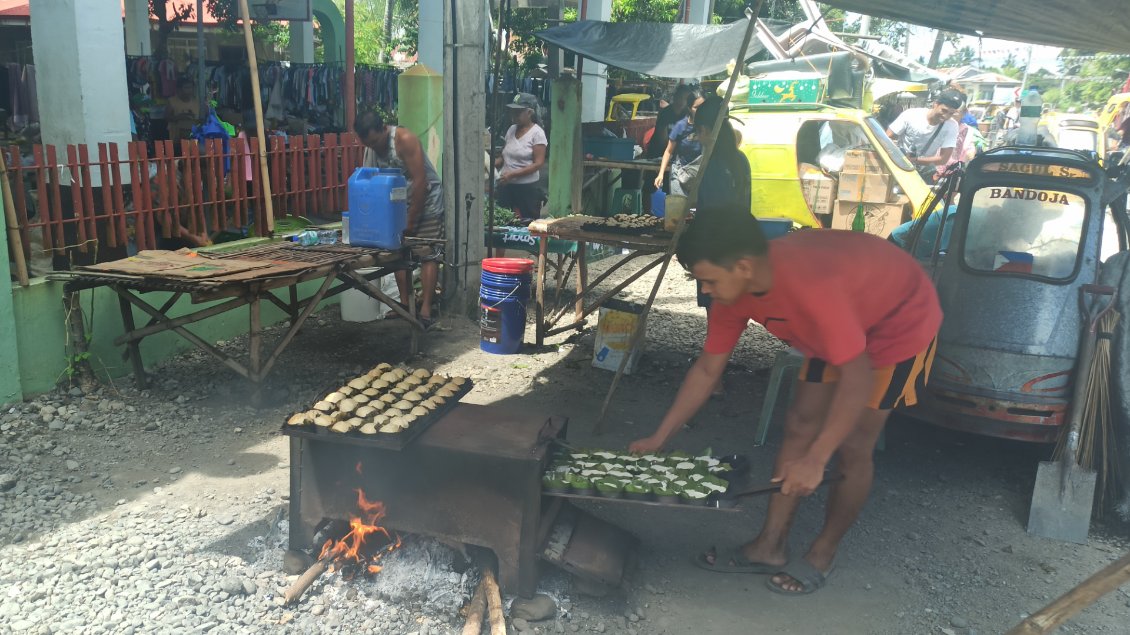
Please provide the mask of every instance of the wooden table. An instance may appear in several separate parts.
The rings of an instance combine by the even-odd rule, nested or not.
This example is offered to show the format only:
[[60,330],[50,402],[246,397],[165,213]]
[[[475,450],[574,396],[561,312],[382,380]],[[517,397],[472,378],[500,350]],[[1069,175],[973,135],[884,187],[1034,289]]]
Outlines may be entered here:
[[[138,385],[144,387],[147,381],[139,344],[146,337],[168,331],[174,332],[252,382],[256,400],[262,383],[282,353],[320,302],[350,289],[356,289],[386,304],[411,326],[410,353],[415,355],[423,325],[416,317],[414,301],[406,308],[384,293],[375,281],[385,275],[403,270],[413,271],[418,265],[405,251],[390,251],[346,245],[324,245],[304,247],[290,243],[271,243],[224,253],[197,253],[200,262],[257,261],[267,266],[234,273],[209,277],[187,278],[170,271],[120,273],[112,270],[117,263],[106,263],[89,268],[51,274],[51,278],[65,281],[64,290],[66,296],[85,289],[107,286],[117,294],[125,333],[114,340],[116,345],[125,345]],[[235,310],[245,305],[249,307],[249,351],[246,363],[229,355],[185,328],[188,324]],[[261,307],[263,300],[272,303],[288,314],[290,325],[283,337],[263,357]],[[186,294],[193,304],[214,303],[176,319],[166,314]],[[321,280],[319,288],[303,300],[298,297],[298,285],[303,282]],[[165,292],[173,294],[159,308],[141,297],[151,292]],[[134,306],[152,318],[140,327],[134,322]],[[409,239],[412,246],[423,244],[440,244],[444,241]],[[289,290],[287,301],[279,298],[273,291]],[[358,270],[376,267],[375,271],[362,274]]]
[[[563,274],[560,266],[557,271],[557,290],[552,315],[546,316],[545,297],[545,286],[549,240],[540,240],[536,293],[536,345],[541,346],[547,336],[583,327],[586,317],[633,282],[662,263],[671,237],[666,233],[650,236],[644,236],[584,230],[581,225],[604,220],[598,217],[571,216],[563,218],[535,220],[529,226],[531,234],[553,238],[576,241],[578,245],[572,260]],[[598,243],[626,249],[631,252],[591,281],[588,280],[586,260],[586,243]],[[645,265],[612,288],[586,304],[586,296],[623,266],[636,259],[644,256],[656,256]],[[574,303],[574,318],[568,324],[557,326],[568,311],[568,305],[559,308],[556,305],[564,285],[576,264],[576,297]]]

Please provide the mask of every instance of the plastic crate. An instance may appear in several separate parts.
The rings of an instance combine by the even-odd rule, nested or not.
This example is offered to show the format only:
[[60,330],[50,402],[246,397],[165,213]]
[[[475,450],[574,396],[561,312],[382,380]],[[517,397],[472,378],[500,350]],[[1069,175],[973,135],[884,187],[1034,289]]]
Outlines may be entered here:
[[634,140],[608,137],[585,137],[582,142],[583,150],[586,157],[590,154],[594,158],[613,160],[634,160],[634,146],[636,145]]

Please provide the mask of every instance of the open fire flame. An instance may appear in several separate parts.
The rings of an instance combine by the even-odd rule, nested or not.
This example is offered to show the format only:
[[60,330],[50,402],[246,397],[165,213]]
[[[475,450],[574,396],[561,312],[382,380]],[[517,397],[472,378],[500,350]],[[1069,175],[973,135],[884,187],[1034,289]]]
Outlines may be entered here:
[[[343,570],[360,570],[374,575],[382,570],[378,563],[383,557],[401,546],[400,536],[391,534],[380,523],[386,514],[383,502],[367,500],[360,488],[353,490],[357,493],[359,514],[351,517],[349,522],[350,530],[341,540],[327,540],[320,553],[318,559],[328,559],[330,563],[330,571]],[[375,536],[385,540],[371,539]]]

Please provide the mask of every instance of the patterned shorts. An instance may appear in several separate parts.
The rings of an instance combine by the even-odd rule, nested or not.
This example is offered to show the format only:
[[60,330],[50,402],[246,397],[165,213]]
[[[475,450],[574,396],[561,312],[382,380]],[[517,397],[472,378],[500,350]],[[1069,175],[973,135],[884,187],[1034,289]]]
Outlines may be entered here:
[[[907,407],[915,405],[918,400],[918,393],[924,390],[931,371],[936,345],[936,337],[928,347],[915,356],[894,365],[875,369],[876,381],[867,406],[876,410],[889,410],[898,407]],[[799,373],[799,380],[810,383],[833,383],[839,380],[839,369],[818,358],[806,358]]]
[[[412,235],[417,238],[436,239],[445,239],[444,215],[426,215],[418,221],[416,229]],[[411,253],[421,261],[441,261],[444,253],[443,245],[421,245],[412,248]]]

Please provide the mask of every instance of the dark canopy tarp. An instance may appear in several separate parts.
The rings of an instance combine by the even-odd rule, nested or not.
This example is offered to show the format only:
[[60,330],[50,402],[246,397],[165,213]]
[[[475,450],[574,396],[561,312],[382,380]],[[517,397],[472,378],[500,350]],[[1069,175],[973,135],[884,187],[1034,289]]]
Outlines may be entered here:
[[1088,50],[1116,52],[1130,52],[1130,17],[1128,0],[823,0],[828,4],[847,10],[971,35]]
[[[536,36],[549,43],[596,61],[634,72],[668,78],[698,78],[722,72],[729,61],[737,57],[749,21],[744,19],[724,26],[650,23],[613,23],[597,21],[578,21],[538,32]],[[764,49],[755,37],[748,47],[746,60],[751,59]]]

